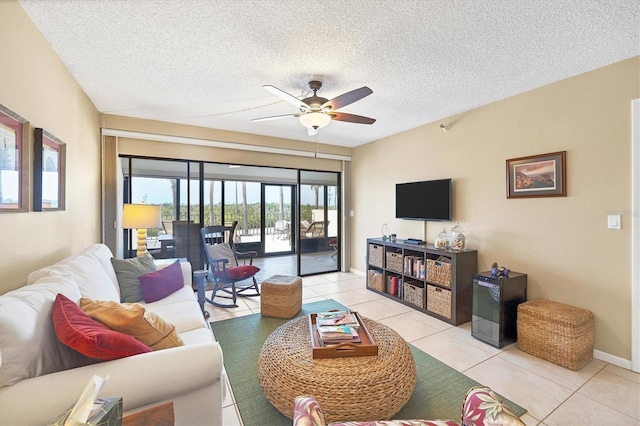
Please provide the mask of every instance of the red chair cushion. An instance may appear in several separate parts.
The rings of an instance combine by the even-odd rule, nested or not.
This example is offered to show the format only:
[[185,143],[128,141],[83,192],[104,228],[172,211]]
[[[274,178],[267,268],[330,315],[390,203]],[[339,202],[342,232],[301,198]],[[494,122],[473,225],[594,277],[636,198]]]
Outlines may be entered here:
[[[237,281],[250,277],[254,275],[261,269],[253,265],[242,265],[235,267],[226,269],[227,279]],[[218,279],[224,278],[222,271],[214,271],[214,277]]]
[[106,361],[153,351],[149,347],[138,341],[132,336],[112,330],[89,317],[77,304],[63,295],[58,293],[52,308],[52,318],[56,335],[63,344],[91,358]]

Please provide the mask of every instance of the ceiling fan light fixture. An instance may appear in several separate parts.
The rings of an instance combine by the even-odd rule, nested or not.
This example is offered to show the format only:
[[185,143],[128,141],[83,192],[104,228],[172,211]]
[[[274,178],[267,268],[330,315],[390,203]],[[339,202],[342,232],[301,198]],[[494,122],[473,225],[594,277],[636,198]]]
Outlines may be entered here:
[[310,112],[300,116],[299,119],[302,125],[308,128],[312,128],[317,129],[322,128],[329,124],[331,120],[331,116],[327,114],[320,112]]

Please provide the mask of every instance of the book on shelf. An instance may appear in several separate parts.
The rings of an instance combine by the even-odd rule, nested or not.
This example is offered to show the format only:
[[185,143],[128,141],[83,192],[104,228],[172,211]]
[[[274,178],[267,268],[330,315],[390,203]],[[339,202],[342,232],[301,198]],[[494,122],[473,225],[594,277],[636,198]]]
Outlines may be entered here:
[[318,327],[323,326],[331,326],[346,325],[354,327],[360,326],[356,317],[352,312],[348,311],[329,311],[327,312],[321,312],[316,314],[316,323]]
[[404,261],[404,273],[411,276],[423,278],[424,272],[424,259],[420,256],[405,256]]
[[399,281],[398,277],[394,276],[391,278],[390,294],[394,296],[397,296],[398,294],[398,285]]

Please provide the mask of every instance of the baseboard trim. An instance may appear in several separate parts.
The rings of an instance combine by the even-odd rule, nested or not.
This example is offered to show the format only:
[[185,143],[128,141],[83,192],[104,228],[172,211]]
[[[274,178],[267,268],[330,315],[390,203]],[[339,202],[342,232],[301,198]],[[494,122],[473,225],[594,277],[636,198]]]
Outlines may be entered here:
[[349,272],[353,273],[360,276],[365,277],[366,275],[365,273],[356,269],[352,268],[350,268]]
[[597,350],[594,350],[593,354],[594,358],[603,361],[617,366],[629,370],[631,370],[632,365],[631,361],[620,357],[615,356],[611,354]]
[[[593,350],[593,356],[594,358],[617,366],[628,370],[632,370],[632,364],[631,360],[626,359],[598,350]],[[363,277],[367,274],[354,268],[350,268],[350,272]]]

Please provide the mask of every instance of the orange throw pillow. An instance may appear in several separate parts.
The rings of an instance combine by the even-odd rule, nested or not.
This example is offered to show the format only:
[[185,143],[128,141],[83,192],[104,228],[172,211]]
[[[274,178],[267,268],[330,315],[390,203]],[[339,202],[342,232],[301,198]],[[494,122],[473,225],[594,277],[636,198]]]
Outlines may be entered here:
[[144,307],[137,303],[119,303],[111,301],[96,301],[81,297],[80,307],[87,315],[112,329],[132,336],[153,350],[160,350],[180,346],[184,344],[175,329],[174,325],[167,322],[153,312],[146,312]]

